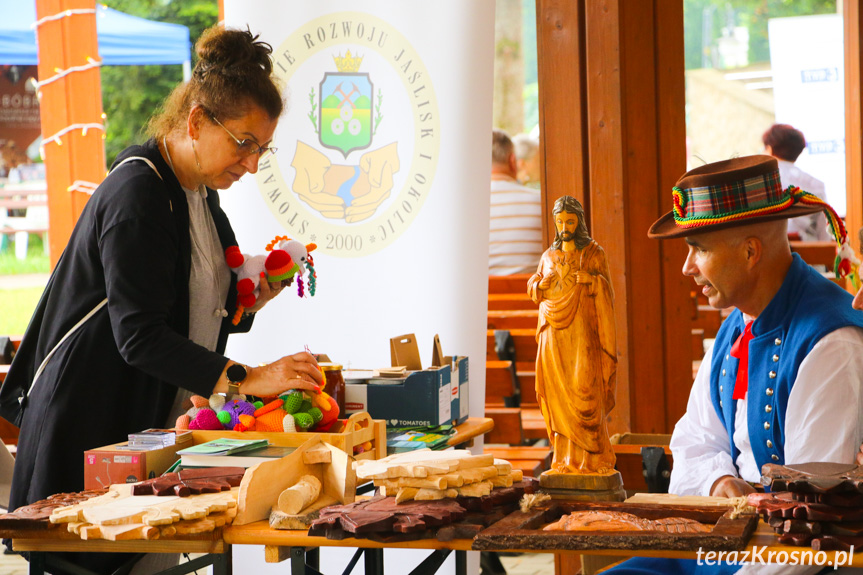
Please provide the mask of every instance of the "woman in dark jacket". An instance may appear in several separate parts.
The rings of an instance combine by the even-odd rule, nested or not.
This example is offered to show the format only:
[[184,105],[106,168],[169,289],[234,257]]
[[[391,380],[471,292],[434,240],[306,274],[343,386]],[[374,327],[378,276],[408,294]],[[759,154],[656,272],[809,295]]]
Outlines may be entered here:
[[[17,508],[56,493],[83,490],[84,450],[126,440],[129,433],[152,427],[172,426],[188,396],[236,391],[257,396],[271,396],[292,388],[313,390],[322,379],[314,358],[305,351],[253,369],[223,357],[228,333],[249,330],[255,313],[283,287],[262,281],[260,298],[237,326],[232,325],[236,299],[236,277],[225,264],[225,249],[237,243],[216,191],[227,188],[246,173],[256,173],[259,159],[268,152],[284,103],[272,76],[271,48],[246,32],[213,28],[205,32],[195,47],[199,57],[191,82],[177,87],[150,124],[151,141],[125,150],[87,204],[50,279],[0,393],[1,414],[21,425],[10,507]],[[117,556],[84,557],[82,553],[67,558],[107,573],[124,558]]]

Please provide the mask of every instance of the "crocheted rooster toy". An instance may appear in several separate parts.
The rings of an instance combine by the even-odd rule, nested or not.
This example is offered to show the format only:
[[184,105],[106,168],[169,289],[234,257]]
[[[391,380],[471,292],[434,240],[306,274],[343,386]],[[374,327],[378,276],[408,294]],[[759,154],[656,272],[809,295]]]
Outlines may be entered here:
[[275,283],[293,278],[297,280],[299,298],[304,296],[303,274],[308,273],[309,295],[314,297],[316,288],[316,274],[313,261],[309,253],[317,247],[314,243],[305,245],[298,241],[291,240],[285,236],[275,238],[266,248],[269,253],[265,255],[250,256],[241,252],[238,246],[229,246],[225,253],[227,265],[238,275],[237,290],[237,310],[232,320],[234,326],[239,323],[245,310],[255,305],[260,293],[260,282],[263,275],[268,282]]

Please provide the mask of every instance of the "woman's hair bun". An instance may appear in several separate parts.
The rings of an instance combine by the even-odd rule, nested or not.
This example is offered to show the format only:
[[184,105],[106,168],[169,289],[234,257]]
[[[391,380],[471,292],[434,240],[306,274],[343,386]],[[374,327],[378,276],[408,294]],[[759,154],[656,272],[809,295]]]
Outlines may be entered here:
[[196,44],[196,52],[199,58],[195,73],[205,74],[217,71],[228,75],[243,74],[248,74],[253,70],[260,70],[268,76],[272,73],[272,62],[270,58],[272,51],[270,44],[258,40],[258,36],[252,34],[249,30],[225,29],[218,27],[211,27],[204,32]]

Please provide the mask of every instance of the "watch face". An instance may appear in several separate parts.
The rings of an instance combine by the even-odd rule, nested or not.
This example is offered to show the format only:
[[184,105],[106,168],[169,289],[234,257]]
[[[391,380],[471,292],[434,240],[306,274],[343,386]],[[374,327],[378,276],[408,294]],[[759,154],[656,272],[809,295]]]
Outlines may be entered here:
[[226,375],[229,381],[235,383],[239,383],[243,381],[247,375],[247,369],[242,365],[238,364],[234,364],[227,368]]

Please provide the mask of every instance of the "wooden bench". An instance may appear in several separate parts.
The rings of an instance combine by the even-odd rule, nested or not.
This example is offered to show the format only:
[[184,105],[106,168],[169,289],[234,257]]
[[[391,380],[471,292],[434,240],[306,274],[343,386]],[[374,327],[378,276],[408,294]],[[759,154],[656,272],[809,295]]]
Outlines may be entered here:
[[824,265],[827,271],[833,271],[835,259],[837,252],[837,244],[833,241],[819,241],[815,242],[807,241],[798,241],[792,240],[790,243],[792,251],[798,253],[803,260],[811,266],[820,265]]
[[552,453],[548,447],[526,446],[489,446],[484,449],[484,454],[490,454],[499,459],[503,459],[508,461],[512,464],[514,469],[520,469],[527,476],[538,477],[541,472],[549,469],[552,459]]
[[532,440],[549,439],[545,421],[539,408],[526,408],[522,407],[521,411],[522,419],[522,432],[526,440]]
[[526,293],[521,294],[517,293],[509,293],[505,294],[489,294],[488,310],[515,310],[538,309],[538,305],[533,302]]
[[714,308],[708,305],[699,305],[697,311],[697,316],[693,324],[693,329],[703,329],[703,337],[708,338],[713,338],[715,337],[724,318],[720,310]]
[[[523,363],[531,362],[532,363],[536,361],[538,346],[536,339],[536,329],[510,329],[509,332],[513,340],[515,347],[515,361]],[[487,330],[487,335],[493,337],[495,330]]]
[[518,398],[519,394],[516,385],[514,366],[511,361],[491,360],[486,360],[486,367],[485,403],[486,407],[518,407]]
[[691,330],[691,352],[693,358],[701,358],[704,354],[704,330],[699,328]]
[[489,294],[498,294],[527,293],[527,283],[532,274],[514,274],[503,276],[489,276],[488,291]]
[[487,328],[501,330],[524,329],[536,329],[538,322],[538,318],[539,310],[489,310],[487,318]]
[[503,444],[507,445],[518,446],[524,443],[524,436],[522,428],[521,409],[517,408],[511,408],[502,407],[498,408],[486,408],[485,412],[485,416],[492,419],[494,423],[494,428],[486,434],[485,438],[487,443],[494,444]]
[[[26,258],[28,239],[28,234],[32,233],[43,235],[48,232],[48,210],[47,191],[44,181],[5,185],[0,190],[0,234],[5,235],[15,234],[16,248],[16,257],[21,260]],[[8,210],[24,210],[24,215],[9,215]]]
[[624,485],[627,492],[648,492],[648,487],[643,470],[642,447],[661,447],[669,464],[669,470],[673,462],[669,445],[671,436],[667,434],[650,434],[624,433],[612,437],[611,441],[617,460],[616,467],[623,477]]

